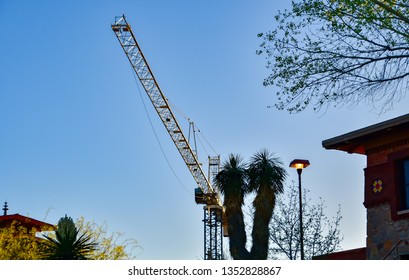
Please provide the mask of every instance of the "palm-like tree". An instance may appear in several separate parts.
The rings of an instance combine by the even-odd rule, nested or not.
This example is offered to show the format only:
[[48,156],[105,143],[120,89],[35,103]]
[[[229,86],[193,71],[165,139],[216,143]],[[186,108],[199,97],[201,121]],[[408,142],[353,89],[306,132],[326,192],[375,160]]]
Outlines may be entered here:
[[65,216],[59,220],[57,228],[55,232],[55,238],[48,236],[44,236],[45,239],[43,243],[44,247],[44,259],[63,260],[83,260],[88,259],[88,257],[96,248],[97,244],[92,241],[92,237],[86,233],[80,234],[80,230],[76,228],[76,227],[71,217]]
[[284,188],[284,182],[287,174],[279,158],[275,157],[265,149],[256,153],[252,158],[247,169],[248,183],[248,191],[257,193],[252,203],[255,209],[254,216],[252,234],[252,248],[250,254],[252,259],[266,259],[268,255],[269,227],[275,205],[276,195],[283,192]]
[[229,160],[224,163],[220,172],[215,176],[215,184],[224,196],[224,206],[228,225],[229,239],[229,244],[231,256],[235,259],[249,259],[249,253],[246,249],[246,236],[243,212],[242,211],[242,206],[244,202],[244,197],[246,190],[246,171],[245,166],[242,162],[242,158],[238,155],[229,154]]

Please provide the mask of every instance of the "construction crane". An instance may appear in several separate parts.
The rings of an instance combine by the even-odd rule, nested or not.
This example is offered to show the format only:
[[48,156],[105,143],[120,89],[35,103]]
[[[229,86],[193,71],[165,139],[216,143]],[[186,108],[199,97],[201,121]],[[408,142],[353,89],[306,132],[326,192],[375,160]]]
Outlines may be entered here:
[[[115,23],[111,27],[130,62],[138,78],[170,136],[197,184],[195,191],[195,202],[198,204],[203,204],[204,214],[204,258],[208,260],[214,260],[223,259],[223,209],[219,194],[216,189],[211,186],[211,177],[218,173],[220,162],[220,156],[209,157],[209,164],[208,177],[205,176],[196,154],[192,149],[182,130],[177,121],[165,96],[162,92],[138,44],[130,26],[126,20],[125,16],[123,15],[115,18]],[[227,236],[227,231],[224,231],[224,236]]]

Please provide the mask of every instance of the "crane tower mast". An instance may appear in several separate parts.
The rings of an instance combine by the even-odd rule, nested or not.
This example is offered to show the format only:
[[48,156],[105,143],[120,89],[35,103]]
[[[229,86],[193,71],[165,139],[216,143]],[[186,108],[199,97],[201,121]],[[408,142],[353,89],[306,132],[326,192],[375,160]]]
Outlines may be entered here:
[[[206,177],[197,157],[184,134],[175,117],[164,94],[162,92],[137,42],[130,26],[124,15],[115,18],[115,22],[111,27],[130,62],[142,85],[154,107],[185,163],[192,175],[198,186],[195,190],[195,201],[199,204],[204,204],[204,259],[222,259],[222,220],[223,208],[221,204],[218,192],[211,186],[210,179]],[[215,158],[209,158],[209,162],[214,162]]]

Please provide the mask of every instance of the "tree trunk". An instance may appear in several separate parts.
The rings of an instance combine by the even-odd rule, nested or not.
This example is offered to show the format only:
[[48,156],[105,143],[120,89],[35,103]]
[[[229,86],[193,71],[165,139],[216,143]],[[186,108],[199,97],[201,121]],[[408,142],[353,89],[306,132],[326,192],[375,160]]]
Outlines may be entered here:
[[251,258],[248,251],[246,248],[246,243],[247,239],[246,235],[244,219],[243,213],[241,207],[226,207],[226,214],[228,222],[229,241],[230,253],[234,260],[246,260]]
[[275,193],[269,188],[264,189],[259,191],[261,192],[255,197],[253,204],[255,208],[254,216],[253,220],[252,239],[252,246],[250,254],[250,258],[256,260],[263,260],[267,259],[268,255],[269,241],[269,226],[272,216],[275,203]]

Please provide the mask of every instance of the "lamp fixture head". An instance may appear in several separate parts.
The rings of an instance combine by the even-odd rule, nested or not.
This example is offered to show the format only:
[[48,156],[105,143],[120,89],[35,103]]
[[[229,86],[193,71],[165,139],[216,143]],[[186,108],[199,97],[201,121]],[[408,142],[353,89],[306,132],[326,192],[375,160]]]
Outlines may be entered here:
[[308,167],[310,164],[308,160],[300,159],[295,159],[292,161],[291,162],[289,167],[296,168],[298,171],[298,169],[302,169]]

